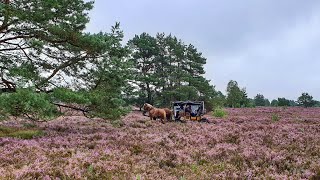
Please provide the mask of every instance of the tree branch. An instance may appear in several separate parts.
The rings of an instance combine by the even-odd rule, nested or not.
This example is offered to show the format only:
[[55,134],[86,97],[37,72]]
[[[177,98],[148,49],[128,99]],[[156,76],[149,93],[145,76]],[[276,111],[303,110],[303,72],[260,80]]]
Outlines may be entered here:
[[3,78],[3,75],[1,75],[2,77],[1,78],[2,84],[4,84],[9,90],[14,91],[15,91],[16,87],[16,84],[7,80]]
[[0,52],[6,51],[10,51],[23,50],[31,48],[30,46],[26,47],[28,46],[24,47],[21,47],[21,46],[17,44],[18,47],[11,48],[1,49],[0,48]]
[[38,86],[39,87],[47,82],[52,78],[61,70],[69,66],[78,62],[78,60],[79,62],[81,58],[85,58],[86,56],[82,57],[74,57],[70,60],[63,63],[55,69],[53,71],[48,77],[40,82],[35,86]]
[[30,38],[33,36],[27,35],[20,35],[12,37],[11,37],[4,39],[0,40],[0,43],[3,43],[7,41],[18,39],[26,38]]
[[82,112],[85,117],[87,112],[88,113],[89,113],[89,109],[85,109],[76,107],[63,104],[57,103],[51,103],[53,104],[59,107],[59,108],[63,107],[75,110],[80,111]]

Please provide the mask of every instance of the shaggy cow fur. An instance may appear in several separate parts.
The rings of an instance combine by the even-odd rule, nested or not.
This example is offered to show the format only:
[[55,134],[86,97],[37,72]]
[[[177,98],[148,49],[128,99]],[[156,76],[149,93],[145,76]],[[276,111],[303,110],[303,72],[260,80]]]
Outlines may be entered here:
[[147,103],[145,103],[143,107],[144,111],[149,111],[149,114],[150,120],[158,118],[160,118],[161,122],[164,123],[165,123],[166,118],[167,120],[166,111],[164,109],[156,108],[151,105]]

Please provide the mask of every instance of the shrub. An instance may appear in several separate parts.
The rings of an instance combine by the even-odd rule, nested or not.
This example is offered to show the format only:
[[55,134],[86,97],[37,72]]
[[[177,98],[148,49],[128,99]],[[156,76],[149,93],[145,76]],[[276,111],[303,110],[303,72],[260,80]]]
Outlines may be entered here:
[[213,116],[223,118],[221,117],[225,117],[227,114],[226,110],[222,108],[218,107],[220,108],[216,108],[213,113]]
[[123,121],[118,119],[119,120],[114,120],[110,121],[112,126],[118,128],[123,127],[125,124]]
[[38,120],[39,119],[51,119],[55,117],[58,113],[57,108],[51,103],[50,103],[48,95],[44,93],[37,93],[34,91],[30,89],[18,89],[17,92],[13,93],[6,93],[0,94],[0,108],[3,114],[7,115],[18,116],[26,116],[32,119]]

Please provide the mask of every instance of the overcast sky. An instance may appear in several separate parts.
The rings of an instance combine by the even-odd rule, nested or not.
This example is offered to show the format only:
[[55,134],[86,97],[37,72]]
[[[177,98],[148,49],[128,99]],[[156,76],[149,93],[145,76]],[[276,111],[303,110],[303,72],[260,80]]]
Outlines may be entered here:
[[303,1],[299,0],[245,0],[241,1],[231,0],[112,0],[96,0],[94,8],[90,13],[90,22],[87,27],[87,31],[92,32],[104,31],[109,32],[112,25],[119,21],[124,32],[126,41],[135,35],[144,32],[154,35],[158,32],[171,33],[187,44],[192,43],[207,58],[206,71],[205,77],[219,90],[225,94],[226,86],[229,80],[236,80],[241,87],[246,87],[249,97],[253,97],[259,92],[267,98],[272,99],[279,97],[283,97],[295,100],[303,92],[307,92],[320,101],[320,1],[316,0]]

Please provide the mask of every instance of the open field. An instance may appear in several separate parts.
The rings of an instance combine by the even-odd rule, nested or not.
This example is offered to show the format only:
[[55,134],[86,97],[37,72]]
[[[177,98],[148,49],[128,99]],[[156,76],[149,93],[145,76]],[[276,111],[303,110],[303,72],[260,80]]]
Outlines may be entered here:
[[[53,179],[109,179],[224,179],[228,177],[237,178],[296,179],[320,179],[320,108],[249,108],[247,109],[227,109],[228,115],[224,118],[217,118],[207,115],[210,123],[199,123],[195,122],[181,123],[170,122],[163,124],[158,121],[151,121],[140,112],[134,111],[123,118],[123,124],[117,123],[122,127],[116,127],[103,120],[93,120],[78,116],[61,117],[53,121],[37,124],[37,128],[43,131],[42,135],[31,139],[23,139],[8,137],[0,137],[0,179],[32,179],[36,178]],[[25,122],[12,120],[0,122],[0,126],[10,126],[23,128],[36,127]]]

